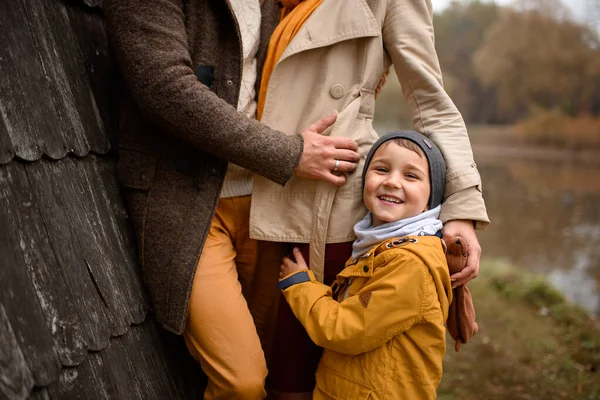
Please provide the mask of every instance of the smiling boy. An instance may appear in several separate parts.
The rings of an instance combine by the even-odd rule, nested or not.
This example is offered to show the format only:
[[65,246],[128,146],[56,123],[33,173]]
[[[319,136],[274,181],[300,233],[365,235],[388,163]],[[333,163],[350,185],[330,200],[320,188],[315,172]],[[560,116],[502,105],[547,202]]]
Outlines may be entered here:
[[445,162],[438,148],[423,136],[410,130],[383,135],[373,146],[366,159],[363,175],[363,200],[369,212],[354,228],[357,238],[353,245],[353,255],[331,287],[317,282],[298,249],[294,249],[295,262],[286,257],[281,266],[279,285],[296,316],[306,329],[312,340],[325,349],[317,371],[317,382],[312,399],[434,399],[442,376],[442,362],[446,348],[445,325],[452,296],[451,283],[440,234],[442,226],[439,216],[445,181]]

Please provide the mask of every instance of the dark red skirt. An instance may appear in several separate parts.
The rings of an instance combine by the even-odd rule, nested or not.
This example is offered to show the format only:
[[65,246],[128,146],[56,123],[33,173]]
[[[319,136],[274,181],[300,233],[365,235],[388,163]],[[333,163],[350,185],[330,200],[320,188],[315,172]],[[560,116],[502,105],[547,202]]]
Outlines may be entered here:
[[[315,373],[323,350],[313,343],[301,324],[295,317],[284,296],[281,295],[279,305],[271,358],[268,363],[269,375],[267,379],[267,385],[276,391],[293,393],[312,392],[315,386]],[[345,263],[352,254],[352,241],[347,243],[331,244],[326,245],[325,259],[324,283],[330,285],[334,280],[336,276],[344,267]],[[309,244],[296,244],[305,259],[309,265]]]

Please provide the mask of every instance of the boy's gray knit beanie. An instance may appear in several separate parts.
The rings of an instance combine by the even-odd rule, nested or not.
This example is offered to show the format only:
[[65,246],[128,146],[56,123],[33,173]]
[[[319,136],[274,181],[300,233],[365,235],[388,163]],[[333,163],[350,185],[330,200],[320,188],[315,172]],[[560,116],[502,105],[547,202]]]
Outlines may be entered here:
[[423,135],[413,131],[398,131],[388,133],[380,137],[373,145],[366,158],[362,175],[362,185],[364,191],[364,185],[366,173],[369,165],[376,150],[384,143],[390,140],[397,139],[406,139],[411,141],[418,145],[423,151],[428,161],[431,187],[431,191],[427,208],[432,209],[440,205],[444,197],[446,174],[446,166],[444,158],[438,147],[430,140]]

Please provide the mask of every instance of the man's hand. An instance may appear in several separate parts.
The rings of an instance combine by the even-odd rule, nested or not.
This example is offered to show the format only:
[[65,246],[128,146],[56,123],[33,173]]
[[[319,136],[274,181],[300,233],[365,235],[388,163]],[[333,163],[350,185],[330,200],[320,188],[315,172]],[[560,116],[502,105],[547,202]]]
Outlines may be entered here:
[[463,285],[467,283],[478,276],[479,272],[480,260],[482,250],[475,233],[473,222],[469,220],[453,220],[448,222],[444,225],[443,232],[443,239],[448,246],[452,243],[455,237],[458,236],[467,244],[468,251],[466,267],[461,272],[451,275],[452,283],[452,287]]
[[283,262],[280,267],[280,271],[279,278],[282,279],[291,274],[297,272],[304,270],[308,270],[308,267],[302,255],[300,250],[297,248],[293,248],[293,254],[296,262],[287,257],[284,257]]
[[298,176],[311,179],[317,179],[324,180],[338,186],[344,185],[346,178],[345,173],[350,173],[355,171],[360,158],[358,151],[358,146],[354,140],[344,137],[334,137],[322,136],[321,133],[334,123],[338,115],[337,110],[331,114],[323,118],[310,126],[301,133],[304,139],[304,149],[298,166],[295,173]]

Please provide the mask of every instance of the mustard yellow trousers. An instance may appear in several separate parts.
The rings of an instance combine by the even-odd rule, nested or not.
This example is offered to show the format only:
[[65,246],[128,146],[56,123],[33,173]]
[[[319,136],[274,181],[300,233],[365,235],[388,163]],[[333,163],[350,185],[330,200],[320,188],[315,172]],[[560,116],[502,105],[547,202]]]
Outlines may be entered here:
[[259,242],[249,238],[249,222],[250,196],[220,199],[197,268],[190,297],[188,318],[184,338],[191,355],[198,361],[208,377],[208,385],[203,399],[253,400],[266,398],[264,383],[267,374],[264,347],[267,352],[272,339],[279,297],[279,291],[277,287],[278,271],[284,252],[282,245],[268,242]]

